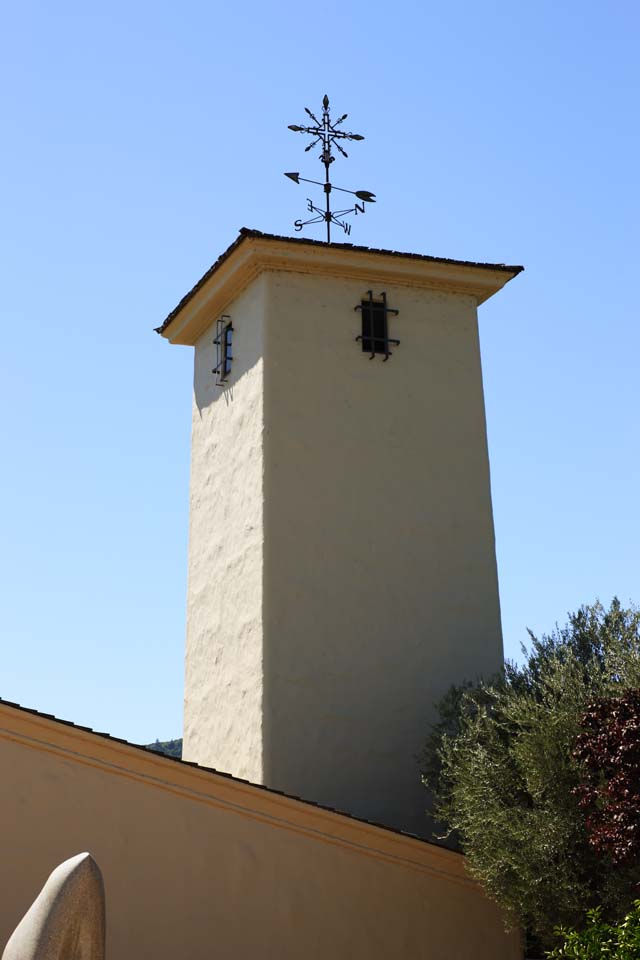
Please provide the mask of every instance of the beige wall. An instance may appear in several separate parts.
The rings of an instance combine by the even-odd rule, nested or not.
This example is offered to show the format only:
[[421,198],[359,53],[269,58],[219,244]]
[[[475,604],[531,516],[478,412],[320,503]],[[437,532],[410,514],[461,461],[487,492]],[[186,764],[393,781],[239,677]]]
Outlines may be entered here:
[[214,387],[213,324],[196,344],[184,757],[419,834],[427,828],[417,762],[436,700],[455,682],[493,673],[503,661],[475,295],[385,281],[389,305],[401,312],[391,319],[391,336],[402,340],[387,363],[368,359],[354,339],[360,332],[360,314],[353,310],[370,287],[379,291],[375,261],[359,279],[277,270],[261,272],[227,308],[235,327],[234,365],[228,387]]
[[200,338],[195,349],[194,398],[193,402],[186,654],[185,662],[184,758],[198,761],[255,782],[263,782],[262,743],[263,704],[262,659],[263,460],[262,455],[263,408],[263,312],[265,276],[239,296],[229,311],[234,327],[232,376],[224,386],[215,386],[215,323]]
[[209,960],[225,958],[384,960],[399,958],[443,960],[514,960],[520,955],[517,937],[504,935],[499,914],[465,873],[461,856],[248,785],[163,758],[0,704],[0,740],[2,856],[0,860],[0,951],[51,870],[65,858],[87,849],[95,856],[105,876],[108,919],[108,957],[112,960]]
[[503,659],[476,306],[472,296],[386,284],[388,303],[400,313],[390,318],[390,336],[401,340],[388,361],[366,355],[354,338],[361,332],[360,313],[353,310],[370,288],[379,293],[374,273],[369,282],[282,273],[270,274],[265,343],[265,442],[264,721],[264,779],[269,785],[420,834],[425,828],[425,793],[419,782],[416,757],[421,751],[435,703],[454,682],[496,672]]

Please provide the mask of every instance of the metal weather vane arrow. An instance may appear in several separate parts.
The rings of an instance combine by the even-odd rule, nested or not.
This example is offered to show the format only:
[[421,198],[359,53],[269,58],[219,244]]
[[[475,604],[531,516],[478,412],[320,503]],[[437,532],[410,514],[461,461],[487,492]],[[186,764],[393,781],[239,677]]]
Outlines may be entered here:
[[[297,232],[307,225],[322,222],[326,223],[327,235],[327,242],[331,241],[331,223],[340,226],[348,236],[351,231],[351,225],[343,219],[350,214],[365,213],[365,204],[375,202],[375,194],[365,190],[354,191],[334,186],[330,181],[329,170],[335,159],[332,152],[334,146],[343,156],[348,157],[347,153],[338,141],[343,140],[361,141],[365,138],[361,135],[337,129],[347,118],[347,113],[332,123],[330,118],[328,95],[323,97],[323,112],[321,121],[305,106],[305,110],[315,125],[289,125],[290,130],[311,135],[314,139],[305,149],[306,153],[319,143],[323,145],[319,157],[325,168],[325,182],[312,180],[302,177],[297,171],[283,174],[297,184],[302,181],[322,186],[325,194],[325,206],[324,210],[314,204],[311,199],[307,199],[307,210],[316,215],[306,221],[296,220],[294,225]],[[354,195],[361,203],[356,202],[354,206],[346,209],[331,211],[330,196],[334,190]]]

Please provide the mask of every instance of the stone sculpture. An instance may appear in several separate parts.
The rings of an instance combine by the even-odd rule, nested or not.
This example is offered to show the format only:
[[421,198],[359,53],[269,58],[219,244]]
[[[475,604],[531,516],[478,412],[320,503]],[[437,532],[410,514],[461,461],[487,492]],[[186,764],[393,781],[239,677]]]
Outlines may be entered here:
[[102,874],[97,864],[89,853],[82,853],[63,862],[52,872],[40,893],[15,930],[2,955],[2,960],[105,960],[105,900]]

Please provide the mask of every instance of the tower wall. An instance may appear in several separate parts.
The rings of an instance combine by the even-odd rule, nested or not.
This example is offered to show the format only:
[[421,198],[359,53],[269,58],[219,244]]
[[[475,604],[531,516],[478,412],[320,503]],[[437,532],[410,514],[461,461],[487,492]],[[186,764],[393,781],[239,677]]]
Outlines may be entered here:
[[268,275],[265,336],[264,403],[265,408],[263,749],[266,784],[392,825],[423,833],[425,800],[417,763],[435,703],[453,683],[493,673],[503,661],[485,423],[475,299],[471,296],[384,284],[389,304],[400,312],[390,319],[390,336],[401,340],[388,361],[368,358],[354,338],[361,332],[360,314],[353,309],[376,283],[278,272]]
[[216,364],[215,321],[196,342],[192,431],[186,657],[183,757],[259,783],[263,781],[262,754],[263,699],[262,576],[263,548],[263,324],[265,276],[261,276],[236,298],[229,310],[234,326],[232,377],[224,387],[217,386],[212,369]]
[[[158,329],[172,342],[195,345],[195,359],[185,694],[184,758],[419,835],[429,830],[417,763],[437,702],[453,683],[491,675],[502,665],[502,643],[476,308],[522,269],[290,240],[244,231]],[[369,358],[355,338],[363,331],[359,306],[369,291],[386,292],[390,315],[391,358]],[[214,376],[216,319],[229,313],[234,327],[233,361],[229,381],[219,387]]]

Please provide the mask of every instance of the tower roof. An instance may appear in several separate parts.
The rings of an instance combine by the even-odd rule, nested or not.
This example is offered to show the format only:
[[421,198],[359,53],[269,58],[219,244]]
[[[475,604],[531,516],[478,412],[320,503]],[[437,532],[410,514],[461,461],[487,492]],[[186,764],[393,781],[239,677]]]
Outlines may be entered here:
[[497,292],[510,280],[523,270],[523,266],[463,261],[420,254],[373,248],[345,243],[326,243],[305,238],[279,236],[241,227],[239,235],[172,310],[156,331],[172,343],[193,345],[209,324],[248,283],[264,271],[275,270],[358,279],[369,282],[374,274],[377,281],[438,289],[473,296],[479,305]]

